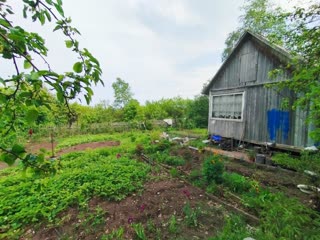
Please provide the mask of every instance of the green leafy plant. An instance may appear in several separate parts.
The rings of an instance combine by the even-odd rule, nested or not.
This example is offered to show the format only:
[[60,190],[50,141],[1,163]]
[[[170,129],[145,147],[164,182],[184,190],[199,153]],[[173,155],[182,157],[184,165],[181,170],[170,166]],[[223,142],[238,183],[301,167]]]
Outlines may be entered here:
[[118,229],[114,230],[110,233],[106,235],[103,235],[101,238],[101,240],[122,240],[124,239],[123,235],[124,233],[124,229],[125,228],[121,227]]
[[231,215],[226,217],[225,222],[225,226],[224,224],[223,230],[218,233],[217,236],[209,238],[209,240],[224,240],[228,239],[237,240],[242,240],[247,237],[252,236],[252,233],[246,228],[246,224],[244,220],[239,216],[233,214]]
[[320,219],[318,214],[314,212],[310,209],[304,206],[295,199],[288,198],[281,194],[275,194],[272,202],[267,202],[266,207],[261,211],[260,215],[263,222],[260,227],[262,233],[268,231],[274,239],[317,239],[320,235],[317,229],[319,228],[320,224]]
[[170,169],[170,174],[171,176],[176,178],[177,177],[181,174],[180,173],[178,169],[177,168],[174,168]]
[[181,166],[185,164],[185,160],[181,157],[177,156],[172,156],[167,152],[169,151],[163,151],[161,152],[157,152],[157,153],[152,155],[153,158],[162,163],[172,166]]
[[207,157],[206,157],[203,164],[203,175],[205,180],[207,184],[214,182],[218,183],[218,184],[223,182],[224,163],[222,157],[218,155],[211,155]]
[[199,224],[198,219],[200,215],[201,212],[200,207],[191,208],[190,203],[188,202],[184,205],[183,210],[183,212],[185,216],[185,221],[188,226],[190,226],[197,227]]
[[171,234],[175,234],[178,233],[178,228],[177,221],[175,215],[172,215],[169,220],[168,225],[168,229]]
[[134,229],[135,233],[135,235],[136,239],[143,240],[147,240],[147,239],[144,229],[143,225],[140,223],[135,223],[137,224],[132,224],[132,228]]
[[242,193],[248,191],[252,188],[252,185],[250,181],[245,177],[236,173],[224,173],[223,176],[223,182],[224,186],[226,186],[232,191],[238,193]]
[[295,170],[300,170],[304,168],[305,166],[304,162],[300,161],[298,158],[294,158],[287,153],[278,153],[273,156],[272,157],[272,161],[277,164],[282,166],[288,168]]
[[[109,149],[109,156],[101,155],[99,150],[82,153],[71,153],[61,158],[62,166],[60,173],[49,177],[36,178],[27,171],[26,173],[18,172],[11,172],[10,177],[0,178],[0,224],[2,227],[2,232],[0,236],[4,235],[13,234],[19,236],[19,231],[26,225],[34,224],[43,221],[47,221],[52,222],[60,212],[64,210],[71,205],[78,205],[81,209],[85,209],[90,198],[95,196],[111,200],[120,200],[124,198],[132,192],[141,188],[143,182],[147,177],[149,169],[147,165],[137,162],[127,157],[115,158],[116,153],[120,150],[116,148],[114,149]],[[98,224],[102,218],[92,219],[92,224]]]
[[320,235],[317,230],[320,225],[320,217],[318,213],[305,206],[293,198],[289,198],[280,193],[271,193],[265,189],[259,192],[252,192],[242,195],[243,204],[254,211],[261,218],[260,224],[255,232],[255,236],[259,239],[317,239]]
[[211,183],[211,184],[206,187],[206,192],[211,194],[215,194],[218,190],[218,187],[216,183],[214,182]]

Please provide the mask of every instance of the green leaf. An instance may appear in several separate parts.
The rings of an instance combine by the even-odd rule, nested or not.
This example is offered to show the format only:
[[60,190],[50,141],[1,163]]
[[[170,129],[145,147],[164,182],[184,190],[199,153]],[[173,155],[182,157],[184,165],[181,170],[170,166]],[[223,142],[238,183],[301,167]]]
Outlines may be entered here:
[[14,144],[14,146],[12,148],[11,152],[16,155],[21,155],[19,154],[24,153],[26,152],[24,146],[23,146],[19,144]]
[[5,80],[4,79],[0,77],[0,83],[5,86],[6,84],[5,85]]
[[29,123],[33,123],[38,117],[38,113],[39,114],[37,110],[35,109],[31,109],[29,110],[28,110],[25,117],[27,122]]
[[62,92],[62,90],[58,91],[57,92],[57,97],[60,103],[61,101],[61,104],[64,100],[63,90]]
[[5,27],[10,27],[10,25],[6,20],[2,19],[0,19],[0,25],[4,26]]
[[58,24],[59,25],[55,25],[57,26],[52,30],[55,31],[63,28],[62,27],[62,26]]
[[24,60],[24,68],[27,69],[31,68],[32,66],[29,60]]
[[44,12],[40,12],[39,16],[38,17],[39,21],[40,19],[41,25],[43,25],[45,24],[45,18],[46,20]]
[[59,4],[54,4],[54,5],[56,9],[59,13],[60,15],[64,17],[64,12],[61,5],[58,3]]
[[12,10],[8,8],[8,9],[5,10],[10,14],[14,14]]
[[4,95],[0,93],[0,104],[6,103],[7,101],[7,97]]
[[52,0],[46,0],[47,3],[51,5],[52,5]]
[[51,22],[51,17],[50,13],[46,10],[44,12],[49,22]]
[[30,78],[33,80],[38,80],[39,79],[39,75],[38,72],[33,71],[32,73],[31,71]]
[[14,161],[18,158],[17,157],[9,153],[3,153],[2,155],[1,153],[0,160],[1,161],[2,161],[6,163],[10,166],[11,166],[16,162]]
[[25,91],[23,93],[22,91],[19,95],[20,98],[29,98],[33,95],[29,92]]
[[27,18],[27,8],[28,10],[27,6],[24,6],[23,11],[23,17],[26,18]]
[[83,63],[81,62],[76,62],[73,66],[73,70],[77,73],[81,73],[83,70]]
[[73,42],[71,40],[67,40],[65,41],[66,45],[67,48],[71,48],[73,46]]

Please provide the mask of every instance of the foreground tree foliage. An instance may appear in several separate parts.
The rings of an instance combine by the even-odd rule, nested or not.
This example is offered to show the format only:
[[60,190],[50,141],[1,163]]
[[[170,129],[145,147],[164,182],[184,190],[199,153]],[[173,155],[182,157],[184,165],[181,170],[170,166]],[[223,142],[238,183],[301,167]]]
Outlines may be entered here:
[[[86,49],[81,49],[78,42],[75,37],[79,32],[76,28],[72,27],[70,18],[65,17],[61,0],[51,1],[53,0],[26,0],[20,1],[24,8],[21,14],[17,13],[12,3],[5,0],[0,0],[0,53],[1,61],[9,61],[14,66],[15,72],[9,77],[0,76],[0,148],[2,151],[1,159],[9,164],[13,164],[17,157],[21,159],[27,164],[35,161],[37,157],[30,154],[26,155],[23,147],[14,143],[14,138],[10,141],[8,141],[15,131],[26,126],[29,126],[38,119],[40,106],[46,106],[49,110],[52,106],[50,97],[42,91],[45,87],[54,90],[58,102],[66,107],[72,117],[72,112],[69,107],[69,100],[76,99],[81,92],[88,103],[89,103],[93,94],[91,87],[94,84],[103,83],[101,79],[101,70],[98,60]],[[79,60],[74,63],[73,67],[70,71],[62,73],[52,69],[47,61],[47,56],[48,50],[45,44],[45,40],[37,33],[28,31],[16,24],[11,20],[15,15],[22,16],[26,19],[30,19],[34,22],[39,22],[43,25],[48,21],[54,21],[55,25],[53,31],[60,31],[64,34],[66,47],[76,54]],[[8,148],[10,143],[12,147]],[[42,168],[39,164],[38,168]]]
[[293,62],[286,67],[290,69],[293,69],[292,78],[279,84],[278,87],[283,88],[288,88],[294,91],[298,97],[293,106],[294,109],[300,108],[308,112],[308,123],[312,125],[314,129],[311,133],[311,137],[318,142],[320,141],[320,65],[319,61],[320,51],[320,4],[317,0],[312,2],[314,3],[307,8],[296,8],[294,12],[287,14],[287,20],[294,23],[293,25],[289,25],[289,31],[285,34],[286,43],[294,57]]
[[289,50],[292,56],[292,61],[282,69],[278,69],[270,73],[271,78],[278,74],[282,74],[283,70],[289,70],[291,73],[291,78],[272,86],[280,90],[285,88],[289,88],[298,96],[291,107],[293,110],[300,109],[306,111],[308,116],[307,123],[311,125],[314,130],[310,133],[315,142],[320,142],[320,82],[319,84],[320,70],[319,60],[320,52],[320,6],[319,1],[313,0],[309,2],[309,7],[295,7],[292,12],[286,12],[281,8],[270,5],[269,1],[259,0],[247,0],[243,8],[244,13],[240,18],[241,25],[234,31],[230,33],[225,43],[226,46],[221,58],[225,60],[232,50],[244,31],[248,30],[266,37],[271,43],[279,45]]
[[225,48],[222,55],[222,61],[224,61],[229,55],[244,32],[248,30],[265,37],[271,42],[276,44],[283,45],[284,43],[284,36],[288,29],[286,22],[286,16],[282,15],[284,11],[280,7],[276,7],[269,2],[271,1],[261,0],[246,0],[244,5],[241,9],[244,13],[239,17],[239,21],[241,24],[236,30],[230,33],[225,41]]

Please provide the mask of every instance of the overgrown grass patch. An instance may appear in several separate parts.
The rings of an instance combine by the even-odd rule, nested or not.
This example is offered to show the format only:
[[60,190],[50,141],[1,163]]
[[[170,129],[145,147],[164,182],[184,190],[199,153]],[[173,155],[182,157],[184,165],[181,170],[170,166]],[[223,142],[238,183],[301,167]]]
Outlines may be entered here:
[[222,177],[223,179],[223,185],[230,189],[232,192],[241,193],[245,192],[250,190],[253,186],[252,181],[247,178],[239,174],[235,173],[229,173],[225,172]]
[[109,141],[116,140],[115,136],[112,134],[88,134],[86,135],[79,135],[65,138],[61,139],[58,140],[57,149],[61,149],[84,143],[93,142]]
[[302,152],[300,157],[294,157],[291,155],[287,153],[279,153],[275,154],[272,158],[272,161],[281,166],[291,169],[302,172],[305,170],[311,170],[320,174],[320,153],[316,153],[307,151],[303,152]]

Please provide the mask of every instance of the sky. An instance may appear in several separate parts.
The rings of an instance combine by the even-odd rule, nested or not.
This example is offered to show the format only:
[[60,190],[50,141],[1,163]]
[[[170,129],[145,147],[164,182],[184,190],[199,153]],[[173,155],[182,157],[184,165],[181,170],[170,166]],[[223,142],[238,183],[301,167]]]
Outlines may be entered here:
[[[81,32],[81,36],[77,37],[80,42],[80,47],[86,47],[99,60],[103,73],[102,78],[106,86],[99,85],[93,88],[94,94],[91,106],[104,100],[111,104],[113,100],[113,90],[111,85],[118,77],[129,83],[135,98],[142,104],[149,101],[175,97],[192,98],[201,93],[202,85],[213,77],[221,64],[221,55],[224,48],[224,42],[228,34],[237,28],[240,14],[239,7],[243,5],[244,0],[225,0],[221,1],[205,0],[95,0],[88,1],[83,0],[63,0],[64,15],[72,17],[72,24]],[[63,35],[58,33],[52,33],[52,25],[42,25],[16,19],[16,22],[36,32],[45,38],[49,53],[48,59],[52,68],[58,72],[69,71],[76,60],[75,56],[65,48]],[[9,65],[1,64],[1,72],[8,75],[12,70]],[[19,0],[14,0],[17,9]],[[285,0],[278,0],[284,5]]]

